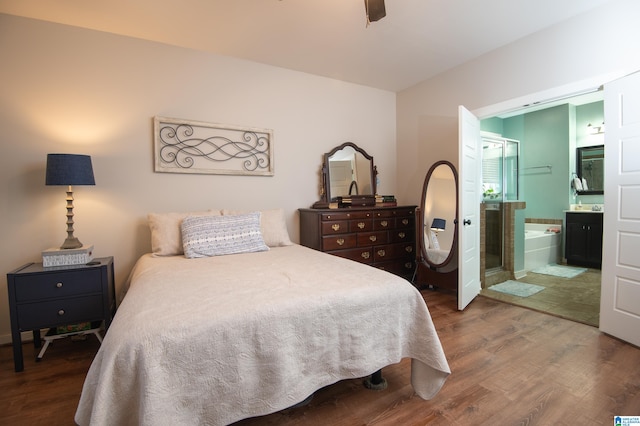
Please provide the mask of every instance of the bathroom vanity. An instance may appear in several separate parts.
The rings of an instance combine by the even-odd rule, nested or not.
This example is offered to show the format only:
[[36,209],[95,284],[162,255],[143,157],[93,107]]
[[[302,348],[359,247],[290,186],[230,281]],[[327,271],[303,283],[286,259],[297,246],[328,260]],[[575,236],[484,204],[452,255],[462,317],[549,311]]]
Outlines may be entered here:
[[588,267],[600,269],[602,262],[602,251],[603,215],[602,211],[576,210],[566,211],[566,229],[565,256],[568,264]]

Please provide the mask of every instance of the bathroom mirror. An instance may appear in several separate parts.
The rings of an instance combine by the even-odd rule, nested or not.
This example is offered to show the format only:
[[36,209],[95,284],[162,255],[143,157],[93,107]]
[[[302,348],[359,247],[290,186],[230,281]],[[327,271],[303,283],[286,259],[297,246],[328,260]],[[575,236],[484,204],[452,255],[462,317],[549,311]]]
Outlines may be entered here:
[[577,175],[582,181],[587,183],[587,189],[579,190],[579,194],[604,194],[604,145],[594,146],[582,147],[576,149],[576,161]]
[[376,180],[377,170],[372,156],[352,142],[346,142],[323,155],[322,181],[322,199],[315,205],[321,207],[324,202],[329,202],[338,197],[344,197],[350,195],[376,195]]
[[419,240],[420,248],[416,284],[420,284],[444,288],[457,289],[457,241],[458,191],[457,172],[453,164],[447,161],[439,161],[432,165],[426,176],[423,186],[419,217]]

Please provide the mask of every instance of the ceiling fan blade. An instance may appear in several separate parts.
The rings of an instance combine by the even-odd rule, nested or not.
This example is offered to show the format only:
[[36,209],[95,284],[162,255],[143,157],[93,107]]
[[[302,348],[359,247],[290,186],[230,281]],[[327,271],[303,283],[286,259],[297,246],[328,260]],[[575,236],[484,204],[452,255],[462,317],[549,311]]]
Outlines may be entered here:
[[385,7],[384,0],[364,0],[366,13],[369,21],[373,22],[377,21],[386,16],[386,11]]

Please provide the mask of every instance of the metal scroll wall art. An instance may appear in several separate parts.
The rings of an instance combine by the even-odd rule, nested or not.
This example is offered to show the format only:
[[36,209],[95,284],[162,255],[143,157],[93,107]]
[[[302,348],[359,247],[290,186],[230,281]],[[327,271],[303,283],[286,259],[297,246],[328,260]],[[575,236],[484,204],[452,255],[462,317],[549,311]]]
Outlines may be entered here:
[[268,129],[245,128],[160,117],[154,117],[154,128],[155,172],[206,174],[259,175],[270,176],[274,175],[273,162],[273,131]]

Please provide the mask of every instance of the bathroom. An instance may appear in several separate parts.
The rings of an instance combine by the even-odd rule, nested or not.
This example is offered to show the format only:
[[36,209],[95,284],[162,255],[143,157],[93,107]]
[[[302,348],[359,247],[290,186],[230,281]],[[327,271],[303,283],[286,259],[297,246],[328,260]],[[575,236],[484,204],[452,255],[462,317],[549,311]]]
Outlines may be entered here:
[[[545,263],[565,263],[566,211],[599,209],[605,200],[602,191],[577,192],[573,183],[578,171],[576,158],[579,148],[604,145],[604,107],[601,91],[531,108],[480,121],[483,134],[483,202],[481,206],[481,279],[483,288],[511,279],[522,279],[528,272]],[[502,151],[502,164],[496,161]]]

